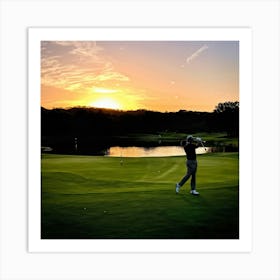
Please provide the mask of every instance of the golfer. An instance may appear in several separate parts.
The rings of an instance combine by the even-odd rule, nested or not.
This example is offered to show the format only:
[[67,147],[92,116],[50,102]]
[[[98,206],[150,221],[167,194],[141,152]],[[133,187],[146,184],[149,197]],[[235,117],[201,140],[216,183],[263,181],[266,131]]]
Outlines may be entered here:
[[187,159],[186,164],[187,168],[187,172],[186,174],[179,183],[176,183],[176,189],[175,187],[176,194],[178,194],[180,189],[187,181],[191,176],[191,189],[190,193],[193,195],[199,195],[199,192],[196,191],[196,174],[197,168],[196,151],[195,151],[198,146],[200,146],[196,142],[192,135],[188,135],[186,139],[181,141],[181,146],[183,146],[186,153]]

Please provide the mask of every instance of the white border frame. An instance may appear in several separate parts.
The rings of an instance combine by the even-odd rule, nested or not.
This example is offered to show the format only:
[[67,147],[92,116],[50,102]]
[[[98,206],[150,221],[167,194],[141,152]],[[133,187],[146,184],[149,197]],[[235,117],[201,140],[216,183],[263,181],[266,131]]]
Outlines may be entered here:
[[[139,28],[29,28],[29,170],[29,252],[36,252],[162,252],[250,252],[252,243],[252,193],[252,149],[248,149],[252,141],[252,98],[251,87],[252,81],[251,76],[252,66],[251,30],[247,28],[153,28]],[[40,70],[41,41],[57,41],[114,41],[118,40],[135,41],[150,41],[154,40],[173,41],[239,41],[239,85],[240,107],[240,128],[239,189],[240,193],[239,208],[239,239],[225,240],[194,240],[190,239],[178,240],[140,240],[125,240],[121,239],[109,240],[92,239],[88,240],[57,240],[40,238],[41,220],[41,183],[40,114],[40,91],[41,87]]]
[[[280,280],[280,238],[279,146],[280,110],[279,88],[280,10],[279,0],[149,0],[133,1],[105,0],[101,1],[73,0],[36,0],[0,0],[0,159],[0,280],[18,279],[41,280],[63,279],[68,280],[108,280],[112,279],[125,280],[138,279],[171,280]],[[27,28],[33,26],[50,27],[63,26],[67,27],[108,26],[155,26],[218,27],[248,27],[252,28],[253,66],[253,146],[253,241],[251,253],[238,253],[134,254],[86,254],[28,253],[27,248],[27,170]],[[259,153],[259,148],[263,143],[263,134],[269,135],[269,145],[274,151],[265,155]]]

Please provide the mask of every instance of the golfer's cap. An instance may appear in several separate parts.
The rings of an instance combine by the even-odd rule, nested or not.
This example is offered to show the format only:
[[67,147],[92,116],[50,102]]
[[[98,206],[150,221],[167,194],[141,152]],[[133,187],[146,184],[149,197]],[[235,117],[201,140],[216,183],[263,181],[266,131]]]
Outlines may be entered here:
[[193,136],[192,135],[188,135],[186,139],[188,140],[186,141],[189,141],[193,139]]

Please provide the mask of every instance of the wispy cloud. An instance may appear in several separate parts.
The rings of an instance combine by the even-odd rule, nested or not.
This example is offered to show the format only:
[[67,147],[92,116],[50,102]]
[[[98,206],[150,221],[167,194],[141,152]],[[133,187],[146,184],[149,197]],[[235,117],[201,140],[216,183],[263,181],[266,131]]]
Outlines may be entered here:
[[188,57],[186,61],[188,62],[186,63],[190,63],[199,56],[202,54],[200,53],[202,53],[208,49],[208,46],[207,45],[203,45],[202,47],[197,50]]
[[89,89],[96,85],[105,81],[115,81],[126,82],[130,80],[129,77],[116,70],[113,64],[108,57],[105,56],[103,48],[93,41],[88,42],[56,41],[43,41],[41,48],[41,79],[42,85],[52,86],[72,91]]

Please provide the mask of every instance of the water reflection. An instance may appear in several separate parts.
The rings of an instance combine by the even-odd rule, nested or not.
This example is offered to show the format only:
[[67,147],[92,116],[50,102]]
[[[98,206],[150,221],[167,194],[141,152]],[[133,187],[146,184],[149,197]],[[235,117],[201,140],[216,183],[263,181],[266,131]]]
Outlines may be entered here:
[[[114,146],[116,147],[112,147],[107,150],[106,156],[115,157],[152,157],[173,156],[180,156],[185,155],[184,149],[180,146],[171,146],[149,147],[150,148],[142,147],[124,147]],[[211,152],[211,147],[200,147],[196,149],[196,153],[198,154],[202,154]]]

